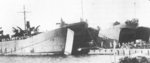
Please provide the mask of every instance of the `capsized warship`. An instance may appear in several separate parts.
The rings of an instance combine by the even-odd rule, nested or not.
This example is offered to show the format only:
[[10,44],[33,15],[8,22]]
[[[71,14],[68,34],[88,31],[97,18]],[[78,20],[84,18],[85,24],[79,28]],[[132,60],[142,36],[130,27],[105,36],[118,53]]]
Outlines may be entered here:
[[[26,31],[25,34],[27,35],[21,35],[23,36],[17,35],[13,35],[11,39],[8,40],[8,38],[1,38],[0,47],[0,55],[44,55],[61,54],[88,54],[88,53],[90,50],[90,44],[88,44],[92,41],[96,44],[98,36],[99,30],[100,29],[96,29],[89,27],[88,28],[88,23],[84,21],[76,22],[78,23],[67,24],[63,21],[61,21],[60,26],[61,27],[50,31],[31,34],[31,32]],[[13,28],[15,32],[17,31],[15,30],[17,29]],[[29,22],[26,24],[29,25]],[[28,27],[27,25],[27,29],[28,31]],[[19,26],[18,28],[20,29]],[[3,40],[4,39],[6,40]]]

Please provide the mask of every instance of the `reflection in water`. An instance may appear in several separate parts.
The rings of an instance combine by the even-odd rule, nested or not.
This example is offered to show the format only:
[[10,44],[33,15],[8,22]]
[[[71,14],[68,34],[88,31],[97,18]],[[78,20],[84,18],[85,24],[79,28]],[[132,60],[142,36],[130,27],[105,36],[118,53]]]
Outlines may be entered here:
[[0,59],[0,63],[109,63],[113,62],[113,58],[115,57],[108,55],[95,55],[81,56],[73,56],[69,55],[71,56],[1,56]]

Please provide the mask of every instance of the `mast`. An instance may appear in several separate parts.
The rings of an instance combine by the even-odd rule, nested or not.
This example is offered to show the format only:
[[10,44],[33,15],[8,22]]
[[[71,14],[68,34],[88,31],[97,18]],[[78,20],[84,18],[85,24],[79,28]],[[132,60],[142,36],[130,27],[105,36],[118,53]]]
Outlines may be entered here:
[[24,27],[26,31],[27,29],[27,22],[26,17],[26,13],[30,13],[28,11],[27,12],[24,4],[23,8],[23,12],[19,12],[22,13],[23,13],[24,17]]
[[134,18],[138,18],[136,16],[136,1],[134,0],[133,4],[134,6]]
[[83,21],[84,19],[83,7],[83,0],[81,0],[81,15],[82,13],[81,18],[80,20]]
[[24,20],[25,30],[27,30],[26,21],[26,13],[25,4],[23,8]]

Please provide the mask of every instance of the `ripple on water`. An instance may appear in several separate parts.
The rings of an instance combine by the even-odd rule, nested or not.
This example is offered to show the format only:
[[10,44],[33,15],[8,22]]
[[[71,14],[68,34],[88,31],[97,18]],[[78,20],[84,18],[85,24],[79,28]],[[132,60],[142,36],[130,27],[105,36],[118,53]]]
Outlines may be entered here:
[[1,56],[0,59],[0,63],[111,63],[112,62],[114,57],[110,55],[92,55],[78,56],[74,56],[70,55],[68,56]]

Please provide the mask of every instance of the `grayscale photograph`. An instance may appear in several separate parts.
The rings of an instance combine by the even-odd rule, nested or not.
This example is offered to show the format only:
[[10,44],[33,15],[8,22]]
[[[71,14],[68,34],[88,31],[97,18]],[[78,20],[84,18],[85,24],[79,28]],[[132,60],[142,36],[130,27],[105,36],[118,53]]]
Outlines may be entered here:
[[0,0],[0,63],[150,63],[150,0]]

